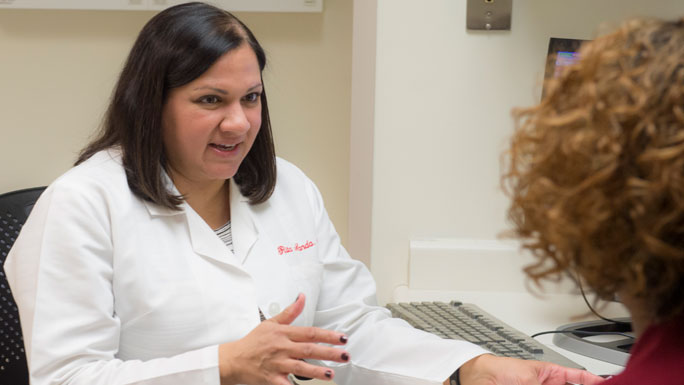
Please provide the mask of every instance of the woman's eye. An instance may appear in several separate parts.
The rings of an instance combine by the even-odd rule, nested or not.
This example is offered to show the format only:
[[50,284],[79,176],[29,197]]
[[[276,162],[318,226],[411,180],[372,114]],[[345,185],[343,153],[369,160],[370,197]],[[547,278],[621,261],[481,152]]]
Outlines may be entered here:
[[214,95],[206,95],[208,96],[204,96],[199,99],[199,102],[205,104],[215,104],[220,102],[220,98]]
[[256,92],[246,95],[244,99],[248,102],[255,102],[260,99],[259,98],[260,94]]

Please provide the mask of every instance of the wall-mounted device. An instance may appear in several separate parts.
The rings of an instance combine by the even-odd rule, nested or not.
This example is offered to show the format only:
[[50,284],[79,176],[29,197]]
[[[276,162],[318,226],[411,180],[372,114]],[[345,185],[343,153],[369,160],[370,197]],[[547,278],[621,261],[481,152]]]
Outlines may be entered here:
[[467,0],[467,29],[476,30],[511,30],[512,0]]

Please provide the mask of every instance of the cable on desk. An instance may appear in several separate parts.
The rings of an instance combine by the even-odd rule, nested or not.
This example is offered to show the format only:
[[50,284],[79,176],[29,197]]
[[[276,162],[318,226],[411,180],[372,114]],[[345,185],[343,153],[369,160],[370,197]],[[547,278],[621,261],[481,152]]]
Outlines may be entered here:
[[594,332],[574,330],[555,330],[553,331],[547,331],[535,333],[530,337],[534,338],[541,335],[550,334],[571,334],[587,336],[608,335],[618,335],[626,337],[631,339],[635,339],[635,337],[626,333],[618,332]]
[[577,272],[577,283],[581,292],[584,301],[592,313],[602,320],[616,324],[631,324],[631,322],[628,322],[611,319],[603,316],[597,312],[589,302],[586,296],[585,292],[583,288],[581,276]]

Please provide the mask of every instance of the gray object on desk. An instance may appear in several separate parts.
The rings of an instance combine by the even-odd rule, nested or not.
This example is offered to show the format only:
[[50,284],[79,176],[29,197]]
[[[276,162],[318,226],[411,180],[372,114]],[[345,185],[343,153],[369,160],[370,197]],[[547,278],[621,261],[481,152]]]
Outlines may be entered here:
[[[634,341],[634,338],[623,337],[607,342],[589,341],[589,337],[571,333],[554,334],[553,343],[557,346],[569,351],[603,361],[622,366],[625,366],[629,356],[629,351]],[[560,331],[609,332],[620,332],[628,334],[632,332],[630,318],[618,318],[619,323],[600,320],[596,321],[579,322],[565,325],[559,327],[556,329]]]
[[475,305],[453,301],[448,304],[444,302],[427,302],[391,303],[386,306],[392,313],[393,317],[403,319],[416,328],[432,333],[443,338],[464,340],[479,345],[497,355],[523,359],[530,359],[550,362],[567,367],[585,369],[580,365],[565,357],[520,331],[504,323]]

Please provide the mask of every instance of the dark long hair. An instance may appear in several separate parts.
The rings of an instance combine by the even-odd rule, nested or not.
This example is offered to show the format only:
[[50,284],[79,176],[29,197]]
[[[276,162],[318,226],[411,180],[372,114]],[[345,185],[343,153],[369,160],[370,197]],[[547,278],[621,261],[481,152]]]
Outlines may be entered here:
[[[265,68],[266,60],[264,51],[250,30],[231,13],[200,2],[194,2],[171,7],[154,16],[142,29],[130,53],[119,78],[99,133],[80,153],[76,166],[99,151],[116,146],[121,148],[124,166],[129,186],[133,193],[144,199],[175,210],[182,203],[182,197],[171,194],[166,188],[162,177],[167,161],[162,139],[162,111],[170,90],[184,85],[199,77],[213,65],[221,56],[246,42],[255,52],[261,71]],[[262,113],[262,124],[252,147],[233,178],[242,193],[254,204],[266,201],[273,192],[276,179],[275,154],[265,90],[261,95]]]

